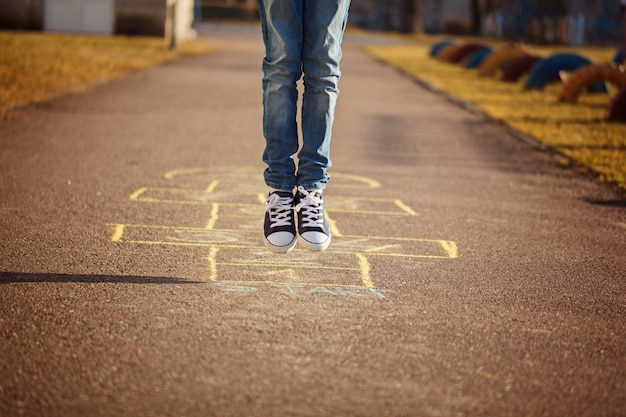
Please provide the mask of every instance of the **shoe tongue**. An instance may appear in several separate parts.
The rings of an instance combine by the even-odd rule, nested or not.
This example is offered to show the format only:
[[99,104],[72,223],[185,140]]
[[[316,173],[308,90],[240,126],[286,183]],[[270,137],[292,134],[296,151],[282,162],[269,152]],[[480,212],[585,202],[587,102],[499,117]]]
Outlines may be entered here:
[[291,192],[287,191],[274,191],[269,193],[272,194],[276,194],[282,198],[293,197],[293,195]]

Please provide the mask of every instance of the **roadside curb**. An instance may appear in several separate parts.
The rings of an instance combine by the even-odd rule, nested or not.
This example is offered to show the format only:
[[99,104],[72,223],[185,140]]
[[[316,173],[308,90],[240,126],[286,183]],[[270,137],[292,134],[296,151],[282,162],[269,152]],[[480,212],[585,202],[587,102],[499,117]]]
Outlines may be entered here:
[[393,68],[401,74],[427,90],[443,97],[450,102],[462,108],[475,115],[491,122],[507,131],[510,135],[536,149],[552,153],[558,156],[567,157],[550,147],[540,142],[534,138],[506,125],[500,121],[488,115],[486,112],[474,105],[457,97],[450,93],[409,72],[390,64],[383,60],[368,54],[373,59],[377,62]]
[[546,153],[556,158],[568,160],[566,165],[556,160],[557,165],[564,168],[571,169],[578,174],[582,174],[600,184],[606,185],[612,189],[620,196],[626,196],[626,190],[622,189],[617,183],[609,181],[604,181],[599,178],[600,174],[591,168],[573,160],[568,156],[561,153],[549,146],[542,143],[531,136],[517,130],[492,117],[478,107],[468,102],[463,100],[425,80],[416,75],[365,52],[367,56],[379,63],[394,69],[403,76],[409,79],[421,87],[442,97],[448,101],[478,117],[483,119],[502,129],[508,134],[514,138],[526,144],[532,148]]

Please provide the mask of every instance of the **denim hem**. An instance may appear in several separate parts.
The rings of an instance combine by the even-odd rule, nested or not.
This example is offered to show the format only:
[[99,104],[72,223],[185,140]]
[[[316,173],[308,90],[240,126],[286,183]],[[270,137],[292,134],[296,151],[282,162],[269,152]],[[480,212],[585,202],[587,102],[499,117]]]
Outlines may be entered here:
[[327,182],[313,182],[315,183],[302,184],[298,184],[298,186],[302,186],[305,190],[310,191],[316,189],[325,189],[327,185]]
[[266,180],[266,185],[271,188],[276,190],[287,191],[293,192],[293,190],[295,187],[295,185],[290,185],[292,186],[287,185],[283,185],[275,183],[267,182]]

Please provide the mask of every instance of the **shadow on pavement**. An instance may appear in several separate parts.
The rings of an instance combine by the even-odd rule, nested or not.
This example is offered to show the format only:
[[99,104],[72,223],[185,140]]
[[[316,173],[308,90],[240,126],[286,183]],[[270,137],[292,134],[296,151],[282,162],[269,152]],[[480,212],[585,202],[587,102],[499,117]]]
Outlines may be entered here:
[[116,283],[139,284],[195,284],[206,283],[203,281],[191,281],[178,278],[158,277],[132,276],[94,275],[55,274],[39,273],[26,273],[2,272],[0,275],[0,284],[17,283]]
[[585,201],[590,204],[594,205],[610,207],[626,207],[626,199],[616,199],[604,200],[590,199],[586,199]]

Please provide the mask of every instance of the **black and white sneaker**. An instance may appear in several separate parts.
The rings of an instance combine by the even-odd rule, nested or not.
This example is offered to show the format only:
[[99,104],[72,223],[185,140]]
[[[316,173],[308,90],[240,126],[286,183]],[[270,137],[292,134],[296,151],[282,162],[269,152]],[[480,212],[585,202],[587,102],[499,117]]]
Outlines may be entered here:
[[264,241],[270,250],[277,253],[286,253],[293,249],[296,244],[296,228],[294,219],[293,206],[294,198],[292,193],[288,191],[275,191],[270,193],[265,203]]
[[295,200],[295,204],[298,220],[298,241],[307,249],[314,251],[322,251],[328,248],[331,241],[331,233],[324,214],[324,206],[322,193],[318,191],[307,191],[302,187],[298,187]]

